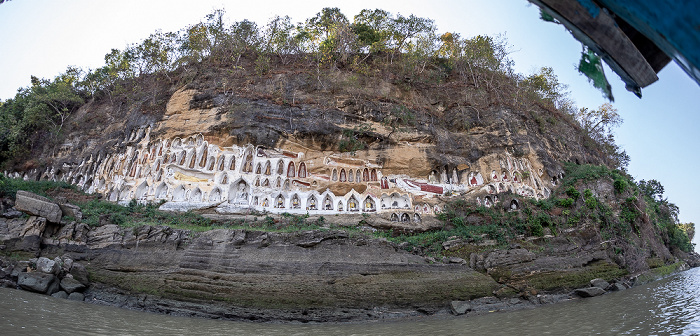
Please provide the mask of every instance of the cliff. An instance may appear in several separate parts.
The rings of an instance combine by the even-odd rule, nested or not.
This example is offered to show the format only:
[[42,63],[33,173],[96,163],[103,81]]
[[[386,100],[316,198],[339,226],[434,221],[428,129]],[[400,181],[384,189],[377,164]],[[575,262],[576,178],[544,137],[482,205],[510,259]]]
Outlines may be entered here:
[[[203,63],[163,73],[122,80],[120,90],[94,96],[67,119],[57,145],[51,142],[32,147],[32,158],[16,163],[0,186],[5,196],[0,223],[0,245],[13,272],[3,272],[10,282],[37,269],[11,260],[36,257],[60,257],[84,263],[92,282],[85,292],[87,300],[174,314],[252,320],[342,321],[434,313],[451,309],[458,314],[523,307],[627,288],[644,272],[664,272],[698,264],[687,235],[673,219],[673,207],[645,193],[627,174],[604,166],[611,163],[604,144],[594,141],[572,118],[548,101],[522,91],[517,80],[496,72],[481,71],[471,82],[445,72],[440,79],[407,77],[389,67],[362,72],[337,67],[326,70],[302,60],[276,66],[272,72],[257,73],[254,59],[243,58],[239,66]],[[12,189],[37,189],[52,199],[42,199],[19,192],[15,202]],[[40,203],[38,211],[22,202]]]

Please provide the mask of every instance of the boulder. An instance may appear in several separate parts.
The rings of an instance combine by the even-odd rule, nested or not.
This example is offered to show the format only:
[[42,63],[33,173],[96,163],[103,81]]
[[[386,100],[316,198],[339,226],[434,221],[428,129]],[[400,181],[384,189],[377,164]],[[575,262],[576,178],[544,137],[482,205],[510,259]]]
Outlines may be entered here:
[[3,217],[11,219],[18,218],[22,216],[23,214],[22,212],[15,209],[9,209],[9,210],[3,213],[2,216]]
[[71,258],[67,257],[64,256],[62,260],[63,260],[62,266],[63,270],[65,273],[69,273],[71,269],[73,264],[73,260]]
[[592,297],[601,295],[605,293],[605,290],[602,289],[598,287],[587,287],[585,288],[580,288],[575,290],[574,292],[581,297]]
[[484,261],[484,266],[487,268],[492,268],[502,266],[506,266],[518,264],[531,261],[536,259],[536,255],[528,250],[519,248],[521,249],[502,250],[498,250],[491,252],[487,256]]
[[57,274],[60,268],[56,261],[49,259],[45,257],[40,257],[36,262],[36,266],[38,271],[49,274]]
[[464,259],[457,257],[450,257],[448,260],[449,263],[461,264],[465,264],[467,263]]
[[62,216],[68,216],[73,217],[76,221],[81,221],[83,216],[81,209],[77,206],[72,204],[62,203],[63,204],[59,204],[59,206],[62,212]]
[[50,295],[53,297],[59,298],[63,299],[67,299],[68,298],[68,294],[67,293],[63,291],[60,291]]
[[65,277],[60,282],[60,287],[64,290],[69,294],[73,293],[74,292],[79,291],[85,288],[85,285],[78,281],[73,278]]
[[41,236],[45,230],[47,219],[42,217],[31,216],[24,224],[19,233],[19,237],[34,236]]
[[621,291],[626,289],[627,287],[620,283],[615,283],[611,285],[610,288],[611,291]]
[[55,275],[46,273],[34,272],[28,273],[24,272],[19,274],[17,284],[23,289],[41,293],[45,293],[49,288],[51,284],[55,279]]
[[462,315],[471,310],[472,310],[472,308],[471,304],[467,301],[451,301],[450,307],[453,314],[458,315]]
[[60,206],[47,198],[26,191],[18,190],[16,194],[15,209],[26,213],[33,216],[37,216],[45,218],[50,222],[58,223],[61,219],[62,213]]
[[51,295],[60,291],[61,290],[60,285],[58,278],[56,278],[56,280],[51,282],[45,293],[49,295]]
[[71,268],[70,273],[74,279],[78,281],[82,284],[87,286],[89,283],[88,275],[87,271],[83,265],[79,263],[75,262],[74,262],[72,267]]
[[79,301],[84,301],[84,296],[82,293],[74,292],[70,294],[69,294],[67,298],[68,300]]
[[608,282],[603,279],[599,278],[594,279],[590,280],[590,284],[592,287],[596,287],[600,288],[604,290],[608,288],[610,285]]

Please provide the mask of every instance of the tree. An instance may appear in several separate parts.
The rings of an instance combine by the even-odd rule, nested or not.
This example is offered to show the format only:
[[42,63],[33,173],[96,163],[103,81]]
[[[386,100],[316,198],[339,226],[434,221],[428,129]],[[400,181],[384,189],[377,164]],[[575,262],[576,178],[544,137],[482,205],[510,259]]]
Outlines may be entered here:
[[29,124],[34,124],[39,126],[50,123],[55,133],[59,133],[70,114],[85,102],[77,93],[74,88],[73,83],[78,80],[68,73],[59,76],[52,81],[31,76],[32,85],[30,89],[31,93],[30,98],[24,112],[25,118]]
[[353,31],[357,37],[359,47],[363,49],[369,54],[385,51],[390,37],[390,29],[393,19],[390,13],[386,11],[378,9],[373,10],[363,9],[359,14],[355,15],[352,26]]
[[318,13],[313,17],[307,20],[306,25],[314,37],[322,37],[322,42],[328,40],[332,35],[337,26],[342,23],[348,24],[348,18],[336,7],[327,7],[322,9],[322,11]]
[[394,56],[404,51],[405,45],[412,39],[423,33],[428,34],[434,33],[436,29],[433,20],[425,18],[418,17],[412,14],[407,17],[405,17],[399,14],[393,21],[390,26],[390,33],[392,40],[392,46],[393,48],[391,60],[393,63]]
[[695,232],[695,225],[692,221],[687,223],[680,223],[679,226],[686,234],[691,242],[693,240]]
[[529,88],[539,95],[543,99],[552,103],[556,108],[560,107],[560,103],[567,93],[566,91],[567,87],[564,83],[560,83],[552,68],[550,67],[542,67],[538,73],[529,76],[523,81],[523,85]]
[[575,118],[586,132],[595,140],[601,140],[607,138],[612,134],[612,130],[620,125],[623,121],[621,117],[617,112],[617,109],[613,107],[610,103],[604,103],[596,110],[586,108],[582,108],[575,114]]
[[263,35],[265,52],[275,54],[279,57],[283,64],[288,64],[289,56],[299,52],[299,46],[296,39],[294,37],[295,26],[291,23],[291,18],[288,16],[281,17],[279,16],[275,16],[268,22]]
[[662,184],[656,180],[653,179],[648,181],[642,180],[638,182],[638,186],[641,192],[645,195],[653,200],[661,200],[664,192],[664,188]]

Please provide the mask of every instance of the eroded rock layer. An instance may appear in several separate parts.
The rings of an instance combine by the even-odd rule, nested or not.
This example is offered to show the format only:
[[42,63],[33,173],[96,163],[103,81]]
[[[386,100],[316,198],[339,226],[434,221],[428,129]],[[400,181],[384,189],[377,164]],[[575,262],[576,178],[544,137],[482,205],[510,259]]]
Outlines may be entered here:
[[[271,145],[238,142],[230,135],[221,135],[218,129],[235,121],[221,119],[220,107],[202,108],[191,107],[197,93],[193,90],[181,90],[172,95],[163,119],[135,127],[109,149],[76,135],[56,156],[64,158],[62,164],[24,173],[25,178],[60,180],[77,185],[88,192],[102,194],[111,201],[166,201],[162,209],[182,211],[214,207],[218,213],[244,213],[255,211],[322,214],[377,213],[391,221],[420,223],[423,216],[431,216],[440,211],[443,202],[451,197],[465,198],[488,207],[498,202],[499,194],[509,192],[532,198],[547,198],[557,176],[550,176],[534,150],[514,156],[515,147],[507,146],[478,157],[451,158],[454,163],[443,164],[430,157],[445,144],[437,142],[407,141],[410,134],[401,135],[392,146],[371,146],[363,150],[345,152],[322,148],[311,139],[296,134],[280,137]],[[377,133],[381,136],[384,125],[375,123]],[[236,113],[228,113],[225,118],[236,119]],[[517,200],[505,206],[518,208]],[[83,156],[79,161],[74,159],[77,151]]]

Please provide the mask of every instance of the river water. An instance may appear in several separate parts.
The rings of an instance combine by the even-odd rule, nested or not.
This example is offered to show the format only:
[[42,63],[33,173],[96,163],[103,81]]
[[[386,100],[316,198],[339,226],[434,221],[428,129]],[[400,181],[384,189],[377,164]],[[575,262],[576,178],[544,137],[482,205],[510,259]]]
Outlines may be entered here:
[[574,300],[533,309],[468,317],[428,317],[404,321],[325,325],[321,324],[267,324],[210,320],[167,316],[70,301],[12,289],[0,289],[0,335],[258,335],[540,335],[700,335],[700,268],[696,268],[651,284],[590,299]]

